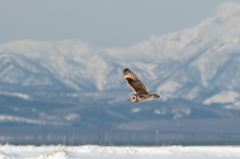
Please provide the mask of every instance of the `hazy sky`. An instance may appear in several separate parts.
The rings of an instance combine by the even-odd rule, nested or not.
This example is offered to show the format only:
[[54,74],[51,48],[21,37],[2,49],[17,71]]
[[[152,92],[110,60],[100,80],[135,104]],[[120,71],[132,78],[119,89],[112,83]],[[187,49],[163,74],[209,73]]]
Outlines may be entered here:
[[[68,39],[78,39],[100,47],[127,47],[146,39],[152,35],[160,35],[187,28],[196,25],[204,19],[212,15],[219,4],[229,2],[229,0],[0,0],[0,44],[6,43],[10,41],[24,39],[41,40],[54,41]],[[233,0],[231,1],[239,2],[239,0]]]

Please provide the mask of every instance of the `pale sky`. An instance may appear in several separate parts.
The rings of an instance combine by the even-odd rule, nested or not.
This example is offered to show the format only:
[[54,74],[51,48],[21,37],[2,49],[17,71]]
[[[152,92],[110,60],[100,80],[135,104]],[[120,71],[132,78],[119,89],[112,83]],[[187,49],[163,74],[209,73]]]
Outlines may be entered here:
[[[107,48],[110,47],[127,47],[135,44],[147,39],[153,35],[161,35],[180,30],[194,26],[206,18],[213,14],[217,6],[223,3],[232,2],[228,0],[0,0],[0,45],[11,41],[24,39],[50,41],[55,41],[67,39],[77,39],[91,44],[95,46]],[[239,0],[231,0],[234,2],[240,2]]]

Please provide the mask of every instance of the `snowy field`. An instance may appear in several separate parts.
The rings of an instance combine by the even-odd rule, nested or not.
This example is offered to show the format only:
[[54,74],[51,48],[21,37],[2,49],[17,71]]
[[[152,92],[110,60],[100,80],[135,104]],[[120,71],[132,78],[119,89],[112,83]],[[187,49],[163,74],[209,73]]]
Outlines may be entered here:
[[0,145],[0,159],[100,159],[104,158],[111,159],[137,159],[142,158],[147,159],[151,158],[160,159],[220,159],[240,159],[240,146],[190,146],[186,147],[178,146],[172,146],[146,147],[140,147],[130,146],[126,147],[108,146],[62,146],[63,145],[55,146],[24,146],[4,145]]

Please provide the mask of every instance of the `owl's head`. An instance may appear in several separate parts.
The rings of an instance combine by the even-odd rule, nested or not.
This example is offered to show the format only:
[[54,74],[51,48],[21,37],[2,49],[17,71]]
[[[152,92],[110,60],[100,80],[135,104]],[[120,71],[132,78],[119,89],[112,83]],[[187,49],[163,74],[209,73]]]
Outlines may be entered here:
[[137,102],[137,98],[136,94],[132,94],[134,95],[131,95],[131,102]]

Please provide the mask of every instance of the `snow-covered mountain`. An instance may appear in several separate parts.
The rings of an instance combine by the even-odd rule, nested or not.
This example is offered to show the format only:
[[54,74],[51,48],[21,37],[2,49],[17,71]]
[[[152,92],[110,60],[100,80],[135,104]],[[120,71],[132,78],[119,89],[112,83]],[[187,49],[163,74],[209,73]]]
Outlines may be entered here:
[[[134,63],[135,61],[137,67],[143,72],[150,73],[143,78],[148,76],[152,78],[146,83],[151,83],[151,88],[156,88],[156,91],[161,94],[163,99],[170,98],[184,98],[208,104],[211,104],[212,102],[229,103],[239,100],[240,86],[240,26],[240,4],[236,3],[227,3],[219,6],[213,15],[196,26],[177,32],[161,36],[155,36],[151,37],[147,40],[135,45],[130,48],[118,50],[108,50],[112,55],[118,58],[124,57],[129,57],[128,62]],[[147,64],[151,64],[145,72],[144,66]],[[140,61],[144,61],[144,65],[136,63]],[[124,62],[126,58],[121,58]],[[225,96],[221,96],[225,91]],[[222,101],[221,97],[226,98]],[[149,81],[153,79],[153,83]],[[218,101],[215,97],[219,97]]]
[[[71,97],[79,98],[89,96],[97,100],[107,99],[114,102],[127,99],[128,95],[122,93],[122,91],[131,93],[131,90],[123,79],[123,68],[128,67],[134,71],[144,82],[149,88],[150,92],[157,92],[162,96],[162,100],[175,99],[185,99],[206,104],[219,103],[223,104],[227,108],[239,108],[240,90],[240,4],[231,2],[219,6],[213,15],[195,26],[178,32],[159,36],[153,36],[146,40],[128,48],[98,48],[84,42],[75,40],[68,40],[53,42],[48,42],[25,40],[11,42],[0,46],[0,90],[4,92],[15,93],[22,93],[35,98],[51,98],[51,97],[67,99]],[[113,99],[118,95],[119,99]]]

